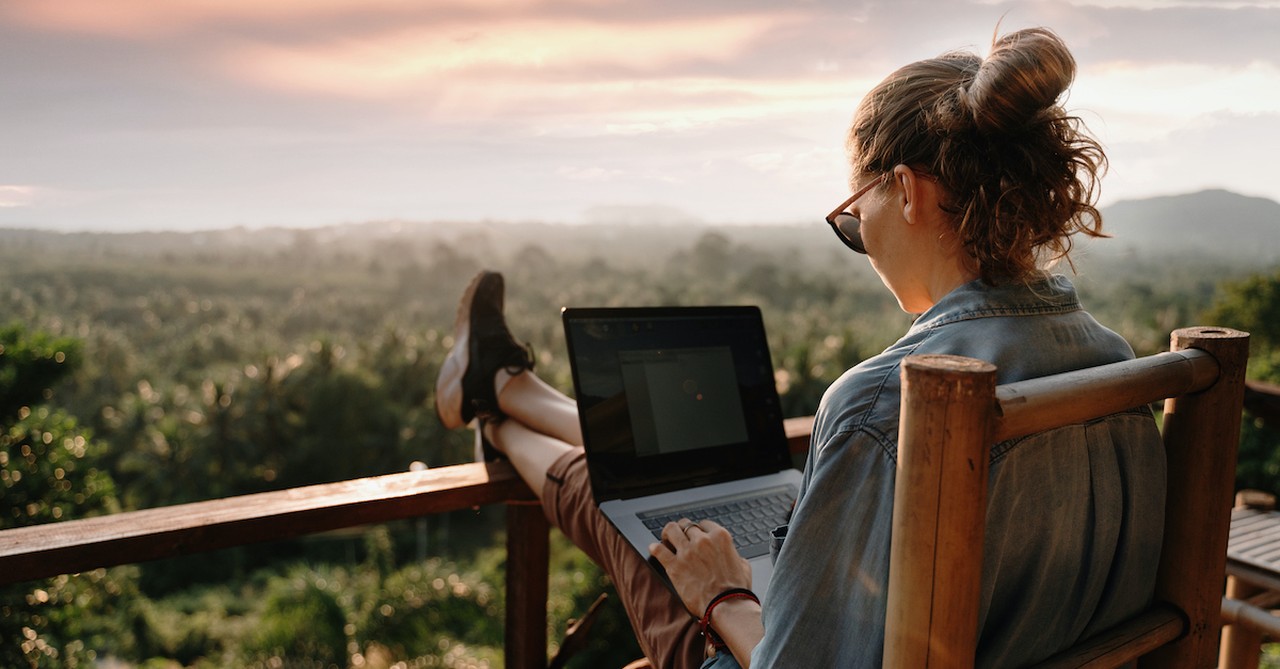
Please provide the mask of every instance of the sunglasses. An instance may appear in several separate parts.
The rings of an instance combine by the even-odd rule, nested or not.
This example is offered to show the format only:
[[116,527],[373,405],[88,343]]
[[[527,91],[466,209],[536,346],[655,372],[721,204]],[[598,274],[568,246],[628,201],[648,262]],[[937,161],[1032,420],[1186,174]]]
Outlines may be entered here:
[[863,243],[860,229],[861,223],[858,217],[848,211],[855,201],[875,187],[881,184],[889,177],[889,173],[885,173],[857,191],[828,215],[825,219],[837,236],[847,247],[860,254],[866,254],[867,252]]

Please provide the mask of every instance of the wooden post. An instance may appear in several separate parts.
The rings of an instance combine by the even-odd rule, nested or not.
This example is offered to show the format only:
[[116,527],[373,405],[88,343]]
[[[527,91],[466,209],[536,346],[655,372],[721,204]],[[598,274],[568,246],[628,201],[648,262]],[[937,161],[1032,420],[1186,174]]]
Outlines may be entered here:
[[[1258,669],[1260,663],[1261,647],[1263,636],[1262,632],[1243,624],[1234,623],[1223,625],[1218,666],[1222,669]],[[1235,507],[1269,511],[1275,509],[1275,497],[1267,493],[1255,490],[1241,490],[1235,495]],[[1226,583],[1226,598],[1233,600],[1245,601],[1266,590],[1229,574]]]
[[547,608],[549,565],[549,525],[538,503],[513,503],[508,505],[506,522],[507,538],[505,643],[504,651],[505,666],[510,669],[545,669],[547,665]]
[[[1239,623],[1222,626],[1221,645],[1218,666],[1222,669],[1259,669],[1263,633],[1259,631]],[[1233,600],[1244,601],[1255,595],[1266,591],[1232,576],[1228,576],[1226,583],[1226,598]]]
[[987,476],[995,401],[995,367],[988,363],[954,355],[907,356],[902,365],[902,405],[892,535],[884,659],[885,668],[972,667],[975,658],[987,492]]
[[1212,354],[1218,361],[1220,371],[1218,381],[1204,391],[1171,398],[1165,402],[1164,437],[1168,463],[1168,490],[1164,539],[1156,586],[1156,599],[1173,603],[1188,615],[1191,625],[1186,636],[1142,658],[1141,667],[1211,668],[1217,664],[1226,553],[1242,407],[1245,368],[1248,355],[1248,334],[1224,328],[1197,327],[1173,331],[1171,349],[1197,348]]

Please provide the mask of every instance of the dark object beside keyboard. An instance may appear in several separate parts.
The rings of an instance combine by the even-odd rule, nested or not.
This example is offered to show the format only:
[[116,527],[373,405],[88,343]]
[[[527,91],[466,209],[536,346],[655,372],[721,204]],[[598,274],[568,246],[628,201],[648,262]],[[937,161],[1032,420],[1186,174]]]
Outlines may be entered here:
[[767,554],[769,550],[772,530],[776,527],[787,523],[797,493],[790,485],[747,494],[709,500],[693,506],[662,509],[638,515],[655,537],[660,539],[662,528],[668,523],[684,518],[696,521],[709,519],[725,527],[733,537],[736,548],[741,556],[748,559]]

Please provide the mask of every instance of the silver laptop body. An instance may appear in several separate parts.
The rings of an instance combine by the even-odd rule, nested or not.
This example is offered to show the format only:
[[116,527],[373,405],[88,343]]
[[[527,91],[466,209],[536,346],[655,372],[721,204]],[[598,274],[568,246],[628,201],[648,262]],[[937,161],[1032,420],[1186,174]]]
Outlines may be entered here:
[[697,307],[566,308],[562,313],[589,470],[595,499],[604,514],[645,559],[661,571],[647,551],[667,521],[683,517],[710,518],[729,528],[741,553],[752,565],[754,590],[763,595],[772,571],[771,546],[774,527],[785,523],[800,485],[801,473],[792,467],[762,319],[757,307]]

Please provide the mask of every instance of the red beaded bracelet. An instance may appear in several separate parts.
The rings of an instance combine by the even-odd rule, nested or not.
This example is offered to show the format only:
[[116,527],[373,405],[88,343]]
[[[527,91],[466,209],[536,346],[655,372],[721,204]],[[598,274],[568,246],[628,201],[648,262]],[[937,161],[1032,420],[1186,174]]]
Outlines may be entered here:
[[723,601],[740,598],[749,599],[759,605],[759,597],[749,589],[741,588],[731,588],[717,595],[709,602],[703,616],[699,621],[702,633],[714,649],[719,650],[724,649],[727,645],[711,626],[711,616],[714,608]]

